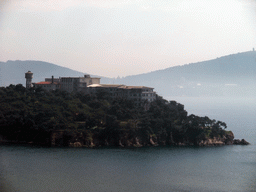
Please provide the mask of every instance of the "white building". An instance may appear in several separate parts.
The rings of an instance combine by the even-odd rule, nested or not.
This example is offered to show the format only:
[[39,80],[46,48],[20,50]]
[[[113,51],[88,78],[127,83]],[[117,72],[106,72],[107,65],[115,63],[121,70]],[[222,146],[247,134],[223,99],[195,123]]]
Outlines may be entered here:
[[52,78],[45,78],[45,81],[40,82],[36,83],[33,83],[34,87],[40,87],[46,90],[54,90],[58,89],[69,92],[75,92],[86,91],[87,86],[93,84],[93,83],[98,84],[100,83],[100,78],[93,78],[89,76],[91,75],[84,75],[84,77],[64,77],[54,78],[52,75]]
[[[104,92],[112,98],[125,98],[134,100],[136,104],[139,104],[146,101],[151,102],[156,99],[156,94],[153,90],[154,88],[142,86],[131,86],[111,84],[100,84],[100,78],[90,77],[90,75],[84,75],[84,77],[64,77],[54,78],[52,75],[52,78],[45,78],[45,81],[34,83],[33,84],[35,88],[41,87],[43,89],[48,91],[52,90],[56,90],[58,89],[69,92],[82,92],[86,94],[95,94],[100,92]],[[27,82],[31,83],[33,74],[29,71],[26,75]]]
[[156,94],[153,90],[154,88],[142,86],[128,86],[124,85],[106,84],[93,84],[88,86],[89,92],[89,93],[93,94],[98,92],[101,91],[108,93],[111,98],[124,98],[131,99],[135,101],[135,103],[140,103],[144,101],[146,101],[150,102],[155,100],[156,98]]

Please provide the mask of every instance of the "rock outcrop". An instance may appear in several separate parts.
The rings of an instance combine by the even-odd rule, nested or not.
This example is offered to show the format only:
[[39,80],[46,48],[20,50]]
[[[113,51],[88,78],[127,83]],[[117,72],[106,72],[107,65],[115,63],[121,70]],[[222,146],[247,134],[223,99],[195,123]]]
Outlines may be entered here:
[[240,140],[238,139],[234,139],[233,144],[238,145],[248,145],[251,144],[244,139]]
[[211,138],[204,140],[202,140],[199,144],[199,146],[212,146],[225,145],[225,143],[222,139],[214,137],[214,138],[211,139]]

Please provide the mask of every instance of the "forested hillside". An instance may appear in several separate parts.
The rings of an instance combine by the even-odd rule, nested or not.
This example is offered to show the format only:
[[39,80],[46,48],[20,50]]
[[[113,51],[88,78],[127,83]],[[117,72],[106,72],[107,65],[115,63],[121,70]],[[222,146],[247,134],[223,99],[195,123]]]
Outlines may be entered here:
[[59,91],[59,90],[48,92],[38,88],[25,89],[21,84],[17,85],[11,85],[5,88],[0,88],[0,140],[5,141],[28,143],[34,143],[48,145],[72,146],[76,144],[80,146],[136,146],[159,145],[197,145],[220,144],[232,144],[234,136],[232,132],[225,131],[226,125],[224,122],[213,120],[207,117],[200,117],[193,115],[188,115],[183,105],[173,101],[168,101],[158,96],[154,102],[150,103],[145,102],[138,106],[132,101],[121,98],[112,100],[108,97],[107,93],[99,92],[95,95],[84,95],[80,93],[70,93]]

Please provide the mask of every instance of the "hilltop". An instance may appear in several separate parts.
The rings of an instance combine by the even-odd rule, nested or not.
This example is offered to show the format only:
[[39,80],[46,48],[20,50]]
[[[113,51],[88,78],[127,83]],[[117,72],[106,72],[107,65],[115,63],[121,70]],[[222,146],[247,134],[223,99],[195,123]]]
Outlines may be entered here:
[[135,85],[142,84],[146,86],[150,86],[155,87],[158,94],[168,96],[255,96],[256,92],[254,88],[256,84],[256,51],[250,51],[221,57],[212,60],[172,67],[166,69],[138,75],[128,76],[124,78],[116,79],[115,83],[131,84]]

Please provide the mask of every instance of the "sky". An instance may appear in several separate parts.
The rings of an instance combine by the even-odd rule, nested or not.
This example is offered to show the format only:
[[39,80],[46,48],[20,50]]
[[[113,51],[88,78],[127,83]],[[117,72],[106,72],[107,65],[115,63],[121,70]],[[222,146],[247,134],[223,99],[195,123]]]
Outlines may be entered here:
[[198,62],[240,52],[251,51],[256,45],[256,0],[250,0],[121,0],[0,0],[0,61],[5,62],[9,60],[36,60],[48,62],[89,74],[111,77],[122,77],[154,71],[174,66]]

